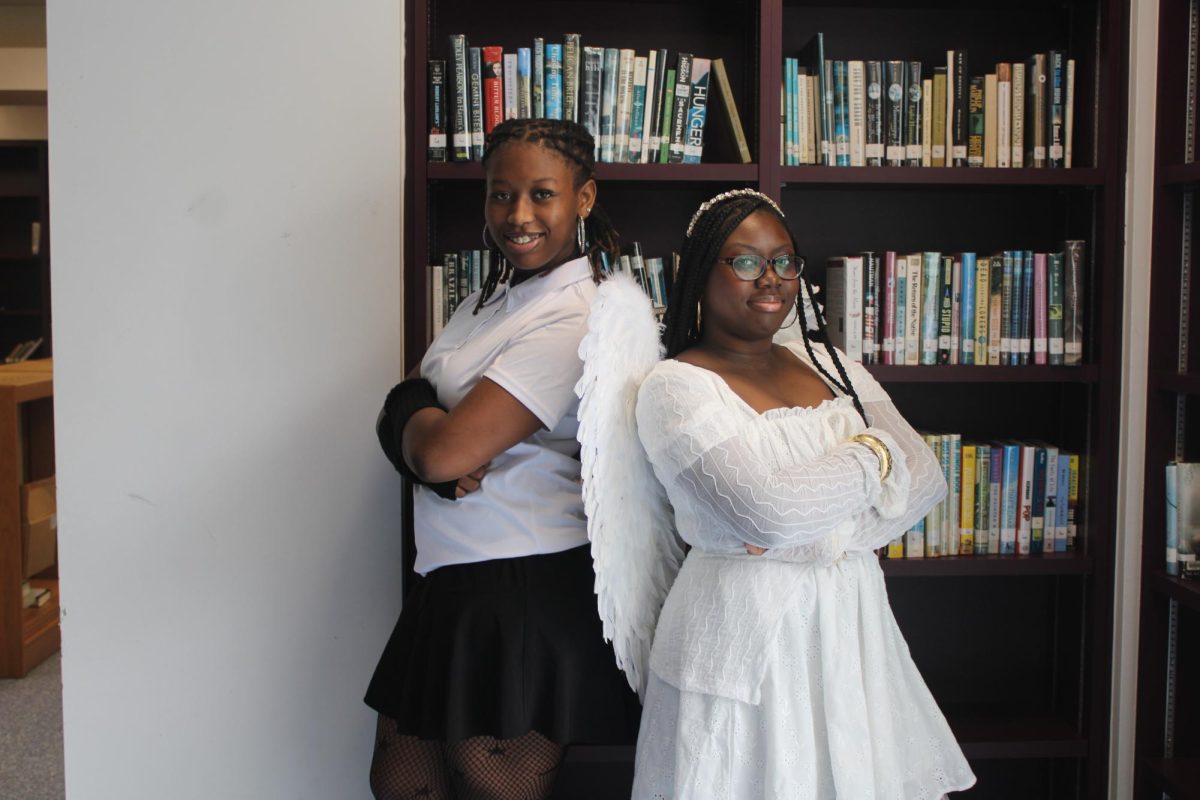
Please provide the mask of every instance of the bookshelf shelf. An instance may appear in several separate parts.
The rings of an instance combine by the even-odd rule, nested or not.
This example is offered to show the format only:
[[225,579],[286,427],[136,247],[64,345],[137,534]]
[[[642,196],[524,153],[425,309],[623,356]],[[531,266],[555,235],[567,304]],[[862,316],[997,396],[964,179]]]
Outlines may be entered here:
[[[694,165],[672,164],[622,164],[597,163],[596,175],[599,182],[722,182],[755,183],[759,180],[759,167],[754,164],[706,164]],[[478,181],[484,178],[482,166],[477,162],[432,162],[427,165],[429,179],[447,181]]]
[[1099,369],[1092,365],[1073,367],[1026,366],[1020,367],[945,365],[933,366],[871,365],[866,368],[878,380],[885,383],[985,383],[995,382],[1012,383],[1094,383],[1099,379]]
[[1184,374],[1172,371],[1155,372],[1152,379],[1152,386],[1161,391],[1189,395],[1200,395],[1200,375],[1190,374]]
[[890,185],[913,186],[1038,186],[1095,187],[1104,185],[1106,176],[1103,169],[1094,168],[1050,169],[1010,169],[903,167],[859,167],[794,166],[781,168],[783,179],[787,186],[841,186],[849,184],[886,186]]
[[1063,720],[1048,716],[1021,716],[1009,718],[961,715],[947,712],[947,720],[969,759],[1007,759],[1082,758],[1088,754],[1089,741],[1070,724]]
[[890,578],[975,576],[1088,575],[1094,571],[1094,560],[1086,555],[1077,552],[1036,555],[989,556],[955,556],[936,558],[896,559],[881,559],[881,566],[885,575]]
[[1187,188],[1196,184],[1200,184],[1200,162],[1194,162],[1170,165],[1164,168],[1164,182],[1169,185]]
[[1183,606],[1200,613],[1200,582],[1180,578],[1168,575],[1162,569],[1149,572],[1147,584],[1154,591],[1178,602]]
[[1200,800],[1200,758],[1142,758],[1140,763],[1144,780],[1152,791],[1166,793],[1173,800]]

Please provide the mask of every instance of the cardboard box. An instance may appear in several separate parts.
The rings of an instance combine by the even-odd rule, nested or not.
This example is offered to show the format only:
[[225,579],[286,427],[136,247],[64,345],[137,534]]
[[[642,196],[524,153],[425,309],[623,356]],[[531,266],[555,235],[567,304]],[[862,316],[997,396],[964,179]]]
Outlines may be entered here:
[[23,574],[27,579],[56,564],[56,536],[57,526],[55,477],[45,479],[21,485]]

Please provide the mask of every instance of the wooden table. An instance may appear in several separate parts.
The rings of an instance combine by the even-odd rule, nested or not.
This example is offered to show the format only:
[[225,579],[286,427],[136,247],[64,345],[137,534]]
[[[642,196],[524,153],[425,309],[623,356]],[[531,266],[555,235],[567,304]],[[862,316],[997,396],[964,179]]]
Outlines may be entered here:
[[23,609],[21,599],[22,563],[20,487],[25,483],[54,475],[53,384],[51,358],[0,366],[0,678],[23,677],[35,666],[57,651],[60,644],[57,566],[42,573],[30,583],[51,589],[51,600],[39,608]]

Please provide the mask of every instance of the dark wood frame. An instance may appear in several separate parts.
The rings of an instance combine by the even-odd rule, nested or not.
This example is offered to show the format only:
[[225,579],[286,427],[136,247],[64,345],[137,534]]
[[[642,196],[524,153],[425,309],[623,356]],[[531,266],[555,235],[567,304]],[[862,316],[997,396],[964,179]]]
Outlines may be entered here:
[[[1076,656],[1056,656],[1052,668],[1078,697],[1070,714],[1046,718],[952,720],[971,759],[1059,759],[1043,783],[1050,794],[1070,785],[1072,797],[1106,797],[1108,779],[1114,560],[1119,432],[1121,335],[1129,10],[1128,0],[1067,0],[1061,25],[1078,63],[1076,168],[1070,170],[786,167],[779,165],[778,112],[771,99],[778,96],[783,58],[795,45],[784,31],[786,14],[852,13],[809,0],[758,0],[749,7],[757,40],[746,45],[759,58],[757,71],[752,67],[738,104],[756,160],[754,164],[648,165],[597,165],[600,185],[669,186],[682,193],[699,191],[710,184],[724,188],[747,184],[785,203],[793,194],[861,187],[863,192],[909,190],[931,196],[989,187],[1037,198],[1070,194],[1087,212],[1090,302],[1084,367],[871,367],[873,374],[886,385],[920,393],[1020,384],[1031,390],[1067,388],[1086,418],[1081,444],[1086,460],[1083,550],[1061,556],[1017,558],[951,558],[883,563],[890,585],[901,594],[920,584],[933,593],[971,577],[1011,591],[1012,581],[1044,580],[1064,601],[1064,621],[1078,636]],[[418,363],[426,345],[427,265],[436,228],[429,207],[432,194],[483,179],[479,164],[425,162],[426,60],[446,57],[445,43],[428,41],[440,0],[407,0],[406,117],[408,128],[404,251],[406,368]],[[863,0],[855,10],[907,9],[904,0]],[[1008,12],[1033,18],[1045,4],[1020,0]],[[969,0],[941,0],[915,8],[969,9]],[[623,761],[623,748],[610,748],[600,760]],[[615,12],[646,5],[632,1],[612,4]],[[983,785],[970,796],[994,796]],[[1176,167],[1177,181],[1193,175]]]
[[[1182,323],[1194,331],[1197,321],[1195,283],[1198,275],[1194,258],[1190,271],[1192,286],[1188,319],[1181,318],[1181,272],[1185,237],[1195,245],[1194,231],[1185,230],[1184,205],[1186,194],[1200,199],[1200,160],[1188,161],[1186,152],[1188,119],[1189,0],[1161,0],[1158,11],[1158,47],[1153,219],[1145,469],[1142,539],[1142,574],[1138,655],[1135,798],[1159,798],[1165,791],[1174,800],[1200,799],[1200,731],[1193,720],[1196,704],[1185,705],[1182,695],[1174,707],[1184,715],[1185,730],[1176,732],[1173,755],[1167,752],[1169,642],[1172,605],[1181,623],[1190,623],[1193,637],[1179,636],[1175,656],[1194,670],[1200,662],[1200,645],[1194,636],[1200,623],[1200,584],[1165,574],[1165,464],[1181,454],[1188,461],[1200,460],[1195,438],[1200,431],[1188,406],[1200,397],[1200,370],[1196,362],[1197,343],[1190,333],[1188,363],[1182,371],[1179,366]],[[1180,406],[1186,408],[1182,421],[1177,417]]]

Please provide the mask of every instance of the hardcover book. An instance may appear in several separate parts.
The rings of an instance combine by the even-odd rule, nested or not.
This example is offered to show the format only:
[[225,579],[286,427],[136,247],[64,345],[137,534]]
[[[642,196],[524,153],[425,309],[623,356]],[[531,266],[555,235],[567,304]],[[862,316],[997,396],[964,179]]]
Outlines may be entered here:
[[694,164],[701,164],[704,142],[704,133],[708,104],[711,61],[707,58],[695,57],[692,63],[690,96],[684,142],[683,163]]
[[446,62],[441,60],[429,60],[428,67],[427,114],[429,127],[427,149],[427,160],[433,162],[445,162],[447,157],[446,105],[445,78]]

